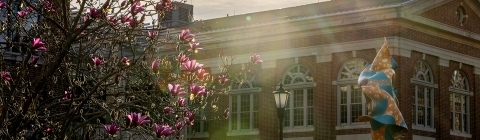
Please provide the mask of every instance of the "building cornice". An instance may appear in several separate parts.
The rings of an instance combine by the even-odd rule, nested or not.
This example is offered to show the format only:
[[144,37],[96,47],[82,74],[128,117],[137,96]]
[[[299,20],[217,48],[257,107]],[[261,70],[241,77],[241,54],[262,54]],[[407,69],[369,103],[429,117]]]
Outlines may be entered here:
[[[264,62],[262,65],[262,69],[271,68],[276,68],[276,60],[308,56],[316,56],[317,63],[328,62],[332,61],[331,57],[333,53],[337,53],[344,52],[380,48],[384,41],[384,38],[375,38],[377,39],[372,39],[331,44],[310,46],[308,47],[297,48],[278,50],[258,53]],[[480,74],[480,58],[477,58],[430,45],[407,39],[399,37],[386,37],[392,55],[396,55],[406,57],[410,57],[412,50],[438,57],[440,58],[439,65],[448,67],[449,60],[460,62],[464,64],[475,66],[475,74]],[[197,60],[201,63],[205,64],[206,67],[211,67],[213,73],[220,72],[218,67],[221,63],[218,58],[210,58],[212,59]],[[247,63],[250,59],[250,54],[234,55],[236,63]]]

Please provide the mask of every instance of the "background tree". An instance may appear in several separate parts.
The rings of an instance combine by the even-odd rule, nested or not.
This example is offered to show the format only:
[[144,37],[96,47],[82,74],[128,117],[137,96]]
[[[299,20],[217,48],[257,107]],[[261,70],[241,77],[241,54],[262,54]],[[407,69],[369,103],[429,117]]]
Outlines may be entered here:
[[[169,29],[160,26],[159,21],[165,13],[177,7],[169,0],[154,1],[148,0],[72,0],[0,0],[0,35],[2,60],[0,62],[1,80],[0,99],[1,110],[0,117],[0,138],[5,139],[80,139],[130,138],[134,137],[143,139],[160,138],[173,139],[182,138],[181,131],[193,125],[196,113],[207,106],[217,111],[215,94],[225,93],[229,86],[228,77],[233,77],[244,72],[231,70],[232,58],[219,55],[224,62],[221,75],[217,76],[210,75],[191,55],[198,52],[201,56],[201,45],[193,40],[195,36],[186,29],[177,34],[170,33]],[[258,55],[253,55],[252,60],[246,67],[261,62]],[[159,55],[163,50],[159,48],[172,49],[173,55]],[[71,12],[71,4],[78,5],[78,12]],[[151,26],[143,26],[147,19],[151,19]],[[226,115],[218,115],[211,119],[221,119]]]

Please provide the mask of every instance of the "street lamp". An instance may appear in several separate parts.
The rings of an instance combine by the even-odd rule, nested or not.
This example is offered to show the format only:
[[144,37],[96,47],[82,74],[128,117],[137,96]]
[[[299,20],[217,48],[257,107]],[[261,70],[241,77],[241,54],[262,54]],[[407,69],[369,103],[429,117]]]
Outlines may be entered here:
[[279,119],[280,125],[280,140],[284,139],[283,138],[283,121],[284,117],[285,107],[287,105],[289,94],[288,90],[287,92],[282,86],[284,85],[281,83],[280,82],[279,88],[275,91],[273,93],[274,95],[277,108],[277,114]]

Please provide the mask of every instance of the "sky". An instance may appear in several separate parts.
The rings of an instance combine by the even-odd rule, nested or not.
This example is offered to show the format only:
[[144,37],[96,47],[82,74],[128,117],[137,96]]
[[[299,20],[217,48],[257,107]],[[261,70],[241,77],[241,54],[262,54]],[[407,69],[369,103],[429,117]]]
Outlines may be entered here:
[[194,20],[203,20],[224,17],[228,15],[237,15],[256,12],[277,9],[296,6],[326,1],[330,0],[187,0],[187,4],[194,4]]

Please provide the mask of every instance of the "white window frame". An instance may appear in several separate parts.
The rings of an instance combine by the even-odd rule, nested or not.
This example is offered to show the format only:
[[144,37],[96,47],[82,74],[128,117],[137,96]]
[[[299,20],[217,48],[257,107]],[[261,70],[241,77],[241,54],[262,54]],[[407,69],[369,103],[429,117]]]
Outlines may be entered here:
[[[257,112],[257,122],[258,120],[259,111],[258,108],[255,112],[254,107],[254,96],[256,95],[257,97],[256,102],[257,100],[257,105],[258,107],[259,96],[259,88],[256,88],[258,89],[248,93],[244,92],[237,93],[231,94],[229,96],[229,106],[230,110],[229,123],[229,128],[228,126],[229,131],[229,135],[249,135],[253,133],[255,135],[254,131],[258,132],[258,128],[255,128],[254,125],[255,124],[254,113]],[[249,111],[249,128],[247,129],[242,129],[241,123],[240,123],[242,119],[241,116],[242,113],[241,108],[242,95],[248,95],[249,99],[249,108],[248,113]],[[231,96],[237,96],[236,107],[237,112],[233,112],[232,104],[233,102],[233,97]],[[233,122],[235,121],[237,122],[236,129],[233,129]],[[235,115],[236,120],[233,120],[234,117],[231,116]],[[259,124],[259,122],[255,123]]]
[[[286,110],[285,115],[285,119],[287,119],[286,115],[287,116],[288,114],[288,119],[289,124],[287,125],[284,124],[288,121],[284,121],[284,123],[283,125],[285,130],[289,129],[304,128],[313,128],[313,122],[312,125],[308,125],[308,110],[309,108],[313,108],[313,103],[312,106],[308,106],[308,90],[312,90],[312,95],[313,93],[313,88],[306,88],[296,89],[288,88],[287,86],[286,90],[290,92],[288,102],[286,107],[285,108]],[[294,119],[295,113],[294,115],[294,110],[299,108],[303,108],[303,125],[299,126],[294,126]],[[294,101],[295,97],[294,96],[294,91],[296,90],[303,90],[302,100],[303,104],[302,107],[294,107]],[[313,116],[312,120],[312,122],[314,118]]]
[[[451,78],[452,84],[449,88],[450,99],[451,105],[451,120],[450,124],[451,124],[450,134],[452,135],[464,137],[471,138],[470,125],[471,121],[470,116],[470,99],[473,95],[473,93],[469,91],[469,83],[465,73],[459,70],[455,70],[454,73]],[[455,119],[455,114],[458,113],[455,109],[455,97],[456,95],[460,96],[461,102],[461,108],[459,113],[462,115],[461,124],[461,130],[456,130],[454,129]],[[456,83],[460,83],[464,84],[462,88],[458,88],[454,86]],[[458,79],[454,77],[458,74],[463,75],[463,79]],[[466,115],[466,119],[463,119],[463,115]],[[465,124],[466,126],[466,131],[465,128]],[[465,104],[465,106],[462,105]],[[461,111],[464,110],[464,112]]]
[[[414,86],[414,102],[411,104],[415,106],[413,109],[412,107],[413,115],[412,129],[422,130],[423,131],[436,132],[436,130],[434,126],[434,105],[435,107],[434,100],[434,89],[435,87],[433,74],[430,67],[427,62],[426,62],[422,60],[415,62],[417,63],[414,68],[415,68],[415,73],[414,77],[410,80],[411,82]],[[424,98],[426,98],[428,94],[427,93],[429,90],[430,94],[429,101],[425,100],[423,105],[424,109],[424,120],[425,120],[424,124],[418,124],[418,109],[419,105],[417,104],[418,102],[419,93],[418,92],[420,87],[423,87],[423,94],[422,92]],[[431,109],[430,122],[430,126],[427,126],[427,111],[429,107]],[[430,100],[430,105],[431,106],[427,107],[426,106]],[[420,77],[424,77],[424,80],[420,79]]]
[[[337,125],[341,126],[352,125],[363,125],[368,123],[366,122],[355,122],[355,121],[351,119],[352,114],[351,105],[351,97],[353,90],[351,87],[355,86],[357,83],[353,83],[355,84],[344,84],[337,86],[337,93],[339,93],[337,99],[337,116],[338,114],[337,121]],[[347,107],[347,123],[341,123],[341,107],[342,105],[346,105]],[[346,86],[347,88],[347,103],[345,104],[341,104],[341,88],[342,86]],[[361,116],[367,115],[368,111],[366,110],[365,110],[367,106],[366,104],[366,100],[362,92],[362,112]]]
[[[334,82],[337,86],[337,123],[336,130],[347,129],[370,128],[370,125],[366,122],[354,122],[354,120],[351,120],[351,113],[352,115],[351,106],[351,102],[352,86],[357,85],[358,77],[352,76],[353,74],[358,73],[358,74],[362,72],[369,63],[366,61],[362,59],[358,58],[352,58],[352,59],[345,61],[345,62],[340,69],[340,70],[337,77],[338,81],[334,81]],[[343,86],[347,86],[347,123],[341,123],[341,87]],[[362,115],[368,115],[368,110],[365,108],[369,105],[366,104],[366,100],[362,92]],[[347,67],[346,64],[353,61],[360,62],[364,64],[362,68],[358,63],[354,64],[355,68],[351,69]],[[345,69],[348,73],[346,78],[342,78],[343,74],[342,73]]]
[[[312,125],[308,125],[308,109],[313,107],[313,103],[312,106],[308,106],[308,90],[312,90],[312,94],[314,94],[313,87],[317,86],[316,85],[311,74],[312,73],[309,68],[303,65],[296,64],[288,68],[284,73],[282,77],[282,82],[284,86],[284,89],[290,92],[288,102],[286,108],[285,116],[286,115],[284,119],[288,118],[289,125],[284,125],[288,122],[284,120],[284,122],[282,125],[286,131],[283,132],[298,132],[313,131],[314,127],[313,122]],[[303,104],[302,108],[303,108],[303,126],[294,126],[294,99],[295,101],[294,92],[296,90],[303,90],[303,98],[302,100]],[[302,72],[302,69],[307,71]],[[291,72],[296,71],[296,74]],[[314,117],[312,117],[312,121],[314,120]],[[300,80],[302,81],[295,81]],[[275,87],[278,88],[280,87]]]
[[[258,128],[254,128],[255,123],[254,114],[257,111],[257,121],[258,121],[259,117],[259,96],[262,88],[257,87],[256,80],[256,75],[250,72],[234,79],[233,80],[232,84],[236,84],[237,89],[233,89],[227,93],[229,96],[229,105],[230,113],[228,119],[228,131],[227,136],[248,135],[258,135],[259,133]],[[249,95],[249,115],[250,113],[249,120],[249,124],[250,128],[246,129],[241,129],[241,115],[241,100],[242,102],[241,95]],[[236,96],[237,102],[236,109],[234,109],[238,112],[233,112],[233,97],[231,96]],[[254,111],[254,96],[257,96],[257,109],[258,110]],[[236,129],[233,129],[233,122],[235,121],[237,122]],[[252,74],[250,79],[246,79],[248,78],[247,74]],[[248,87],[242,87],[243,84],[248,85]],[[233,120],[234,114],[236,119],[237,120]],[[256,121],[257,125],[259,125],[259,122]]]

